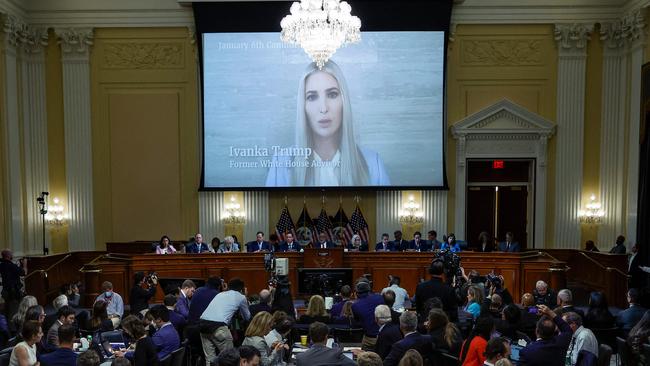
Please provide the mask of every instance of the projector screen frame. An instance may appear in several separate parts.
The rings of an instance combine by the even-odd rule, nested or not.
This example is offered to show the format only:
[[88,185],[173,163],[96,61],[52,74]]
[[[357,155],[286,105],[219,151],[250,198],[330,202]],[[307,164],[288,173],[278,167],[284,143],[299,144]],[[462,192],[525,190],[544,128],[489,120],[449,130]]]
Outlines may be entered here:
[[199,93],[201,124],[200,153],[201,173],[199,191],[253,191],[257,190],[280,191],[322,191],[346,189],[379,191],[386,190],[449,190],[446,170],[447,144],[447,56],[452,0],[407,0],[398,2],[382,0],[349,0],[353,15],[360,16],[362,23],[361,31],[381,32],[386,31],[444,31],[442,114],[442,131],[440,131],[442,140],[442,186],[401,186],[397,185],[385,186],[299,186],[267,187],[263,186],[251,187],[205,187],[205,141],[204,134],[205,128],[203,94],[204,75],[203,68],[203,33],[275,33],[279,36],[281,19],[289,13],[289,9],[293,1],[211,2],[193,3],[193,7],[196,25],[196,40],[199,64]]

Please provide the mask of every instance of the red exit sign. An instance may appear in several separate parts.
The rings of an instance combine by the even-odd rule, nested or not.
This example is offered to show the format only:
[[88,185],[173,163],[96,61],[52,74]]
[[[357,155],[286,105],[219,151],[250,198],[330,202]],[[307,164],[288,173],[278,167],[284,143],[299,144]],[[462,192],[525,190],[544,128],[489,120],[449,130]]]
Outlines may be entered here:
[[494,160],[493,163],[493,169],[504,169],[505,165],[503,160]]

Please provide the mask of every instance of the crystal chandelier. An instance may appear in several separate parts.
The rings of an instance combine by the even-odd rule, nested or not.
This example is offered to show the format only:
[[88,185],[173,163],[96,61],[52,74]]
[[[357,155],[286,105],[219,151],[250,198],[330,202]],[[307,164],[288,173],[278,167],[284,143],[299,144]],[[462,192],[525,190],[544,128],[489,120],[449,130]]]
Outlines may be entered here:
[[346,1],[332,0],[303,0],[293,3],[290,9],[291,14],[284,17],[281,22],[281,40],[285,42],[301,46],[320,70],[337,49],[350,43],[354,43],[360,41],[360,31],[361,23],[359,18],[351,15],[351,7]]
[[403,208],[399,213],[399,223],[407,225],[414,225],[423,223],[423,213],[419,210],[420,206],[418,203],[416,203],[413,196],[410,196],[408,202],[404,204]]
[[604,216],[604,212],[601,208],[601,204],[596,201],[596,197],[592,194],[590,197],[590,202],[585,205],[586,210],[579,210],[579,218],[581,223],[591,225],[597,225],[601,224]]
[[230,202],[224,205],[225,212],[223,214],[224,220],[226,224],[246,224],[246,217],[245,213],[241,211],[241,206],[236,200],[234,196],[230,197]]

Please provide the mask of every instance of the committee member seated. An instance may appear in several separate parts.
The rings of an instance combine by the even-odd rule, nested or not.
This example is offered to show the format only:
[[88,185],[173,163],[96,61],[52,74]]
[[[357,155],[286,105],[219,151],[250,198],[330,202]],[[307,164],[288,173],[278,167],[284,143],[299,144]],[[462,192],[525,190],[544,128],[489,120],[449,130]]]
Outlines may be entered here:
[[328,240],[327,238],[327,234],[323,232],[320,232],[318,236],[318,242],[314,244],[314,248],[322,248],[320,249],[335,248],[336,246],[337,245],[333,242]]
[[353,235],[349,244],[348,245],[347,249],[350,251],[357,251],[364,252],[368,251],[368,245],[366,242],[362,241],[360,236],[358,234],[354,234],[356,235]]
[[240,250],[239,245],[237,244],[232,236],[226,236],[224,239],[224,243],[219,245],[217,251],[217,253],[226,253],[239,252]]
[[247,252],[255,252],[268,251],[272,251],[272,248],[269,242],[264,240],[264,234],[261,230],[256,233],[256,240],[254,241],[249,242],[246,244],[246,248]]
[[170,239],[167,235],[163,235],[158,243],[156,247],[156,254],[172,254],[176,253],[176,250],[172,244]]
[[399,230],[395,230],[394,233],[393,247],[395,251],[403,251],[407,249],[409,244],[408,241],[403,239],[402,236],[402,232]]
[[384,252],[389,251],[395,251],[395,249],[392,242],[390,242],[388,233],[383,233],[382,236],[381,242],[377,243],[375,246],[375,251],[380,251]]
[[214,250],[210,248],[211,247],[207,244],[203,242],[203,238],[202,234],[198,233],[196,233],[194,237],[194,241],[186,246],[186,253],[190,254],[198,254],[206,252],[214,252]]
[[437,232],[434,230],[430,230],[427,234],[427,243],[430,249],[431,250],[435,250],[440,249],[440,247],[442,243],[441,242],[437,240]]
[[426,241],[421,239],[421,234],[418,230],[414,234],[414,239],[409,242],[407,248],[404,250],[422,252],[431,250],[430,249],[430,248],[426,242]]
[[329,348],[326,346],[329,329],[324,323],[318,322],[313,322],[309,328],[309,337],[312,341],[312,345],[309,350],[296,355],[296,366],[327,365],[356,365],[354,361],[342,354],[342,349],[337,347]]
[[490,234],[485,231],[484,231],[479,234],[478,241],[479,239],[479,244],[476,250],[476,251],[481,252],[492,252],[493,250],[493,243]]
[[445,240],[441,245],[440,249],[441,251],[448,250],[449,250],[454,253],[460,252],[461,250],[459,243],[457,243],[456,238],[454,233],[449,233]]
[[593,240],[587,240],[585,243],[585,251],[599,252],[599,251],[595,244]]
[[507,232],[505,236],[506,238],[504,242],[499,243],[499,251],[504,252],[518,252],[520,251],[520,247],[519,243],[514,241],[513,239],[514,239],[513,235],[511,232]]
[[280,245],[280,251],[283,252],[293,252],[300,251],[301,248],[299,243],[295,241],[295,239],[293,233],[286,233],[285,237],[286,241],[282,242]]

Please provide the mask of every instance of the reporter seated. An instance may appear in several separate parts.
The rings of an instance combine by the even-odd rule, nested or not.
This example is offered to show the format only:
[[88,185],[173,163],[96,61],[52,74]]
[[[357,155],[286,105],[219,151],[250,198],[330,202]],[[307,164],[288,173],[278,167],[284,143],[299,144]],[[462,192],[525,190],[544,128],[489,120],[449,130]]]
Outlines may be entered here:
[[182,334],[183,329],[187,324],[187,320],[180,314],[174,311],[175,306],[177,302],[176,296],[172,294],[167,294],[164,298],[163,302],[165,306],[169,311],[169,320],[172,324],[179,334]]
[[254,316],[245,332],[245,338],[241,346],[252,346],[260,352],[260,364],[264,366],[282,365],[284,364],[283,360],[284,352],[289,350],[289,346],[281,342],[275,342],[270,345],[266,343],[265,337],[269,332],[271,328],[272,317],[270,313],[266,312],[260,312]]
[[55,351],[46,354],[40,355],[39,360],[41,366],[75,365],[77,360],[77,355],[73,349],[73,343],[75,336],[75,327],[69,324],[64,324],[58,327],[58,347]]
[[114,326],[112,321],[108,317],[107,309],[108,303],[102,300],[98,300],[93,304],[92,314],[90,318],[85,322],[84,329],[93,333],[98,332],[105,332],[114,330]]
[[167,356],[180,347],[180,338],[178,333],[169,320],[169,310],[163,305],[157,305],[152,307],[149,312],[153,318],[153,323],[156,329],[156,330],[152,337],[152,341],[156,347],[158,358],[160,360]]
[[298,323],[303,324],[310,324],[316,321],[328,324],[331,320],[330,316],[325,309],[325,305],[323,297],[319,295],[315,295],[310,298],[307,309],[306,313],[298,318]]

